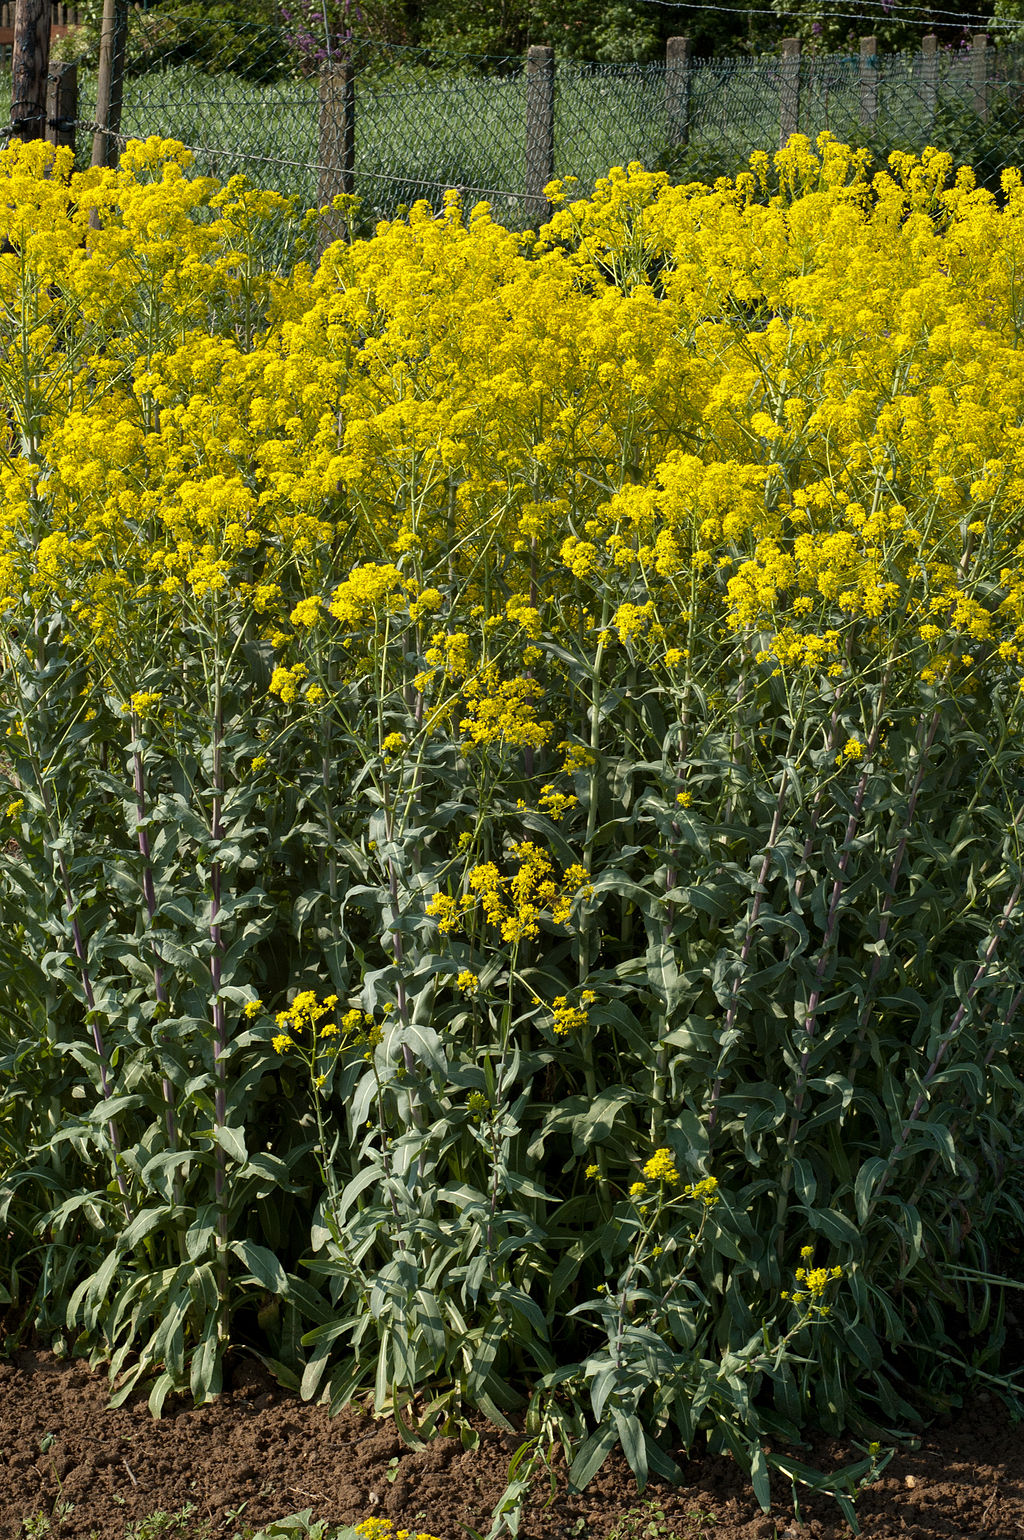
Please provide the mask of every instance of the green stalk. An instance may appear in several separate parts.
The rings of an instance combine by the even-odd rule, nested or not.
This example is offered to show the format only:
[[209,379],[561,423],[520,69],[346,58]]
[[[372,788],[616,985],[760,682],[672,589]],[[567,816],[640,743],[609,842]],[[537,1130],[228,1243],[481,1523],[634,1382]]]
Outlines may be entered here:
[[[65,852],[60,843],[60,832],[55,827],[55,812],[49,788],[43,775],[38,753],[33,741],[23,698],[21,704],[21,726],[36,788],[44,811],[50,843],[58,847],[55,851],[67,918],[71,923],[72,940],[87,1006],[86,1020],[90,1029],[98,1061],[102,1097],[105,1102],[111,1100],[110,1064],[96,1006],[87,946],[78,919],[78,906],[73,897]],[[107,1125],[112,1152],[114,1173],[126,1219],[131,1219],[127,1187],[120,1163],[121,1148],[119,1132],[114,1120],[110,1118]],[[36,630],[37,651],[36,662],[41,672],[45,663],[45,642]],[[7,664],[9,671],[21,675],[8,651]]]
[[[606,593],[602,602],[602,613],[598,640],[591,673],[590,733],[590,793],[583,857],[583,864],[589,873],[592,869],[593,850],[597,828],[602,685],[601,676],[606,644],[604,638],[611,612],[610,599]],[[594,1059],[592,1034],[587,1031],[583,1043],[585,1083],[588,1097],[593,1101],[597,1093],[597,1083]],[[579,946],[579,981],[581,986],[585,986],[590,971],[590,948],[591,938],[589,930],[581,930]],[[598,1162],[602,1167],[602,1182],[604,1179],[603,1154],[599,1149]]]
[[[145,825],[146,807],[143,758],[138,746],[141,722],[134,710],[131,715],[132,738],[135,744],[133,751],[133,779],[136,798],[136,826],[139,850],[143,861],[143,890],[151,934],[151,947],[154,975],[154,984],[160,1023],[169,1013],[170,1007],[159,949],[153,928],[156,912],[155,890],[151,860],[151,850],[148,831]],[[165,1122],[169,1151],[178,1149],[173,1090],[170,1079],[164,1074],[161,1083],[165,1112]],[[182,1194],[180,1171],[175,1170],[173,1181],[173,1193],[175,1204],[181,1206]],[[153,1039],[159,1044],[163,1032],[158,1027]]]
[[[214,1132],[224,1127],[226,1119],[226,1030],[223,1000],[220,992],[225,951],[219,918],[221,903],[221,865],[215,858],[211,864],[211,895],[210,932],[212,944],[210,967],[212,997],[215,1089],[214,1102]],[[218,1335],[222,1342],[227,1340],[228,1278],[228,1214],[225,1149],[218,1139],[215,1143],[214,1195],[217,1215],[218,1257],[217,1261]],[[213,792],[210,830],[214,846],[225,837],[221,819],[223,791],[222,775],[223,705],[220,667],[215,672],[214,693]]]

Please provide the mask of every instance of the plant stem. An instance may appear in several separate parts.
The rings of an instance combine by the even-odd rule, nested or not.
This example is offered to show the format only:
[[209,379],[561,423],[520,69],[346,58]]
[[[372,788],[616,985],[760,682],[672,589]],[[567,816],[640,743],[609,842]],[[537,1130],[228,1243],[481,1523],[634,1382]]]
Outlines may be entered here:
[[[161,1023],[169,1009],[169,1002],[157,940],[152,931],[156,913],[155,888],[151,860],[151,849],[148,830],[145,826],[146,806],[143,759],[138,743],[141,725],[138,715],[133,711],[131,717],[132,736],[136,746],[133,751],[133,776],[136,799],[136,824],[139,850],[143,861],[143,891],[150,926],[154,976],[154,989]],[[174,1111],[173,1087],[165,1073],[161,1081],[165,1112],[165,1123],[169,1150],[174,1151],[178,1148]],[[176,1169],[173,1179],[173,1192],[175,1205],[182,1203],[181,1175]],[[153,1035],[158,1046],[163,1034],[159,1027]]]
[[[210,967],[213,1009],[214,1069],[214,1131],[224,1128],[226,1116],[226,1037],[224,1008],[221,992],[224,946],[219,920],[222,876],[220,862],[215,857],[211,864],[211,893],[210,932],[212,944]],[[222,1343],[227,1337],[228,1267],[227,1260],[228,1226],[226,1168],[226,1151],[220,1142],[216,1140],[214,1154],[215,1164],[214,1185],[218,1240],[217,1280],[219,1317],[218,1334]],[[223,718],[222,679],[218,665],[214,682],[213,760],[212,769],[213,791],[210,831],[212,844],[216,846],[225,837],[221,819],[223,792],[222,773]]]

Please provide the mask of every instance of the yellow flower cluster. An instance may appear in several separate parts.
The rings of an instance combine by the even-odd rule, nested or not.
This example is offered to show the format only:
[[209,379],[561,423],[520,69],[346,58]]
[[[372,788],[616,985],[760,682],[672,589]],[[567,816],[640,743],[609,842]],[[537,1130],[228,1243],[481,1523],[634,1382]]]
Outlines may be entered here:
[[[649,1198],[648,1183],[663,1182],[669,1187],[677,1186],[681,1179],[671,1151],[667,1148],[659,1148],[643,1167],[643,1180],[637,1180],[629,1187],[629,1195],[635,1199]],[[714,1207],[720,1200],[719,1185],[716,1177],[706,1177],[693,1184],[688,1184],[679,1190],[678,1198],[700,1202],[706,1210]]]
[[552,1006],[552,1031],[559,1036],[566,1036],[582,1030],[588,1025],[589,1019],[588,1007],[596,1002],[597,996],[593,990],[584,990],[581,995],[579,1007],[570,1005],[567,996],[556,997]]
[[306,1035],[313,1040],[326,1038],[338,1034],[338,1026],[330,1019],[323,1026],[324,1018],[333,1017],[338,1001],[337,995],[330,995],[318,1002],[315,990],[299,991],[289,1007],[276,1015],[278,1033],[273,1040],[273,1046],[277,1052],[284,1054],[288,1049],[296,1046],[296,1041]]
[[[813,1268],[802,1266],[796,1269],[794,1276],[800,1287],[794,1291],[783,1291],[782,1298],[803,1306],[820,1316],[828,1316],[831,1306],[824,1302],[832,1286],[843,1276],[843,1267],[836,1265],[830,1268]],[[801,1250],[801,1259],[807,1264],[813,1257],[813,1247],[806,1247]]]
[[659,1148],[651,1158],[644,1164],[643,1171],[645,1179],[649,1181],[663,1181],[670,1184],[676,1184],[679,1180],[679,1173],[676,1167],[672,1153],[668,1148]]
[[546,914],[554,925],[567,926],[577,895],[587,896],[591,889],[589,874],[580,864],[571,864],[557,881],[551,856],[531,841],[525,840],[510,846],[510,856],[518,863],[515,871],[503,874],[494,862],[481,863],[471,868],[467,876],[468,891],[457,898],[439,891],[426,905],[426,914],[437,920],[439,931],[451,935],[479,910],[487,924],[496,928],[504,941],[515,943],[540,936],[540,919]]
[[498,745],[505,747],[542,747],[553,731],[553,722],[538,720],[538,705],[543,693],[539,683],[527,675],[502,680],[496,665],[490,665],[465,682],[463,692],[468,708],[466,716],[460,722],[460,730],[469,746]]
[[[59,595],[95,653],[119,658],[148,618],[186,628],[197,607],[251,611],[277,646],[373,644],[448,611],[425,651],[414,688],[461,686],[461,702],[439,701],[434,726],[453,723],[473,754],[544,748],[565,705],[560,678],[533,678],[541,636],[558,624],[635,648],[648,642],[670,671],[693,666],[693,628],[752,636],[764,661],[817,678],[853,674],[901,632],[905,660],[925,685],[1006,677],[1016,689],[1024,660],[1024,374],[1019,367],[1016,277],[1024,182],[1008,170],[999,202],[936,150],[872,171],[868,156],[820,135],[816,147],[801,137],[731,181],[679,187],[637,165],[613,169],[584,200],[568,185],[552,188],[558,209],[536,238],[502,230],[483,206],[437,219],[421,204],[365,241],[331,246],[317,270],[265,271],[239,254],[292,215],[276,195],[189,174],[189,151],[158,139],[130,145],[116,171],[75,171],[66,152],[15,143],[0,153],[4,232],[21,259],[0,263],[0,307],[18,322],[3,345],[37,407],[30,454],[8,454],[0,467],[0,609]],[[271,689],[285,703],[326,699],[292,656],[275,667]],[[566,746],[570,774],[587,768],[589,749]],[[458,597],[482,616],[476,636]]]
[[290,667],[280,665],[274,668],[269,687],[270,693],[278,695],[284,704],[292,704],[299,698],[302,682],[308,673],[308,667],[305,663],[299,662]]
[[538,802],[539,808],[555,821],[560,821],[569,810],[578,804],[578,799],[574,796],[559,792],[553,783],[547,783],[542,787]]
[[373,1517],[360,1521],[355,1527],[356,1534],[363,1540],[437,1540],[437,1537],[421,1532],[413,1532],[407,1529],[394,1530],[391,1521],[380,1517]]

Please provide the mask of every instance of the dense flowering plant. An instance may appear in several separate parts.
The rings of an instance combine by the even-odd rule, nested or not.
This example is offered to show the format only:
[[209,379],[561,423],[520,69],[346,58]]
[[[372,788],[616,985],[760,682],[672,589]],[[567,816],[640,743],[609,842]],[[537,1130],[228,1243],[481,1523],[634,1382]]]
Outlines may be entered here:
[[[1,153],[0,772],[3,776],[0,1200],[7,1288],[68,1345],[109,1363],[120,1396],[145,1379],[155,1412],[174,1387],[214,1395],[226,1344],[245,1337],[286,1382],[337,1407],[368,1385],[381,1409],[430,1391],[424,1427],[453,1427],[469,1405],[503,1422],[525,1405],[531,1439],[561,1438],[581,1485],[619,1441],[641,1481],[700,1439],[743,1458],[765,1503],[770,1467],[813,1479],[778,1448],[812,1422],[870,1437],[913,1418],[902,1370],[937,1395],[952,1374],[997,1372],[1002,1329],[992,1290],[1003,1231],[1019,1223],[1022,729],[1024,710],[1024,372],[1021,357],[1024,184],[1008,171],[998,201],[935,151],[882,168],[823,135],[710,188],[616,168],[585,199],[554,183],[549,224],[514,235],[453,195],[306,262],[310,227],[276,194],[196,176],[180,145],[131,143],[117,169],[75,173],[65,153],[17,143]],[[874,1456],[831,1479],[846,1507]]]

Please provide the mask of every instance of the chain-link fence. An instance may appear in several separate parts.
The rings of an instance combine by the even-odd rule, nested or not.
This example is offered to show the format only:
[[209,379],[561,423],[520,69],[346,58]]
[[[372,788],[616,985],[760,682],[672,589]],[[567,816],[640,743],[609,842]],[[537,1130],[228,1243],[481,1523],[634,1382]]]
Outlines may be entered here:
[[223,178],[240,171],[313,207],[346,190],[359,196],[362,219],[371,222],[421,198],[438,207],[446,188],[458,187],[468,204],[486,198],[501,221],[523,227],[544,216],[543,184],[554,175],[574,174],[584,189],[613,165],[638,160],[679,180],[705,180],[741,170],[754,150],[774,151],[789,133],[831,131],[841,140],[869,147],[879,163],[894,149],[946,148],[994,188],[1005,166],[1024,164],[1024,56],[977,37],[972,48],[949,52],[927,37],[917,53],[882,56],[864,39],[859,56],[800,57],[796,43],[784,44],[782,58],[693,60],[683,39],[671,39],[664,63],[556,66],[550,49],[532,48],[525,58],[471,58],[378,42],[304,35],[285,26],[244,26],[107,4],[121,31],[105,38],[100,23],[71,29],[53,45],[50,88],[77,62],[77,107],[49,108],[48,121],[74,127],[80,156],[112,155],[128,139],[156,134],[191,146],[199,170]]

